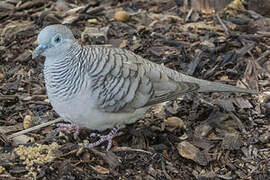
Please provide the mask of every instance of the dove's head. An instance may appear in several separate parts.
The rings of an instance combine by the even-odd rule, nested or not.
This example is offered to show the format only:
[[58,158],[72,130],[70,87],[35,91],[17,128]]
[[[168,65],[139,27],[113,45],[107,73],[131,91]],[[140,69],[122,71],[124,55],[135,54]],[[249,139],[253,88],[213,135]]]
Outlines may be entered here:
[[41,30],[41,31],[38,36],[37,40],[39,45],[38,46],[33,52],[32,54],[32,58],[36,58],[37,56],[42,55],[48,57],[52,57],[61,55],[63,53],[67,52],[67,51],[76,41],[70,29],[63,25],[58,24],[56,25],[52,25],[48,26]]

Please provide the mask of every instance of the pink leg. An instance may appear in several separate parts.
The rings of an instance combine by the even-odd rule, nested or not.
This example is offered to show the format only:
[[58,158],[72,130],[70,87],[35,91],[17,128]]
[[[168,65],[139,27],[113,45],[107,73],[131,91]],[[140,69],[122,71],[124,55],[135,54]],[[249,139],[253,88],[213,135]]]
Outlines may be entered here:
[[74,134],[73,134],[75,139],[77,139],[79,134],[80,127],[77,125],[72,123],[68,124],[62,123],[57,124],[58,128],[56,129],[58,132],[62,132],[63,131],[69,133],[74,132]]
[[103,135],[95,133],[90,134],[90,137],[94,137],[98,136],[100,139],[97,141],[88,145],[88,148],[92,148],[101,144],[106,141],[108,141],[108,145],[107,146],[106,151],[109,151],[112,145],[112,139],[116,136],[118,131],[120,128],[121,127],[117,126],[111,130],[109,134],[105,135]]

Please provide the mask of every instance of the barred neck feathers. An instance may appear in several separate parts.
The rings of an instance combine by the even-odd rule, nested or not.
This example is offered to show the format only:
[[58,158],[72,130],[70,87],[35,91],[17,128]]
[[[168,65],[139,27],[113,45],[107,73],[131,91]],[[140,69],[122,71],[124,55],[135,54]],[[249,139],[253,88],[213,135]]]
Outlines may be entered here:
[[58,101],[64,101],[73,97],[83,88],[87,82],[85,82],[86,66],[87,60],[85,54],[87,50],[78,44],[74,44],[69,50],[64,57],[57,57],[53,59],[49,58],[46,58],[44,71],[46,86],[49,98],[52,99],[52,97]]

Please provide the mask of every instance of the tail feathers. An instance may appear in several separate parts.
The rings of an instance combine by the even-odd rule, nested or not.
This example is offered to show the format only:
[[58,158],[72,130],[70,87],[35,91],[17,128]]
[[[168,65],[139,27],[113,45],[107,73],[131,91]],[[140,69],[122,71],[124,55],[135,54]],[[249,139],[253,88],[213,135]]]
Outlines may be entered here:
[[258,91],[250,89],[241,88],[226,84],[214,82],[212,82],[200,79],[195,78],[190,76],[184,75],[182,73],[182,80],[188,82],[197,83],[200,87],[198,91],[199,92],[232,92],[245,93],[254,94],[258,93]]

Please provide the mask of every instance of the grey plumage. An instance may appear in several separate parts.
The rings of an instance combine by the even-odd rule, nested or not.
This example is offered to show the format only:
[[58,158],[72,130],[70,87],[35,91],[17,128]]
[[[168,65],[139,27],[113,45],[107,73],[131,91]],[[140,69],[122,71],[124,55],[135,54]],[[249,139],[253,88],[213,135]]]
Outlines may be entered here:
[[43,29],[38,36],[38,41],[39,45],[33,53],[33,58],[41,54],[46,57],[44,73],[46,86],[49,99],[57,113],[66,120],[70,120],[79,125],[87,127],[91,129],[103,130],[114,126],[120,124],[132,123],[142,117],[146,110],[152,105],[166,101],[175,99],[182,94],[194,91],[203,92],[228,92],[257,93],[253,90],[240,88],[229,85],[202,80],[189,76],[183,74],[160,65],[153,63],[127,50],[116,48],[110,48],[94,46],[82,46],[77,43],[70,30],[66,27],[62,25],[52,25]]

